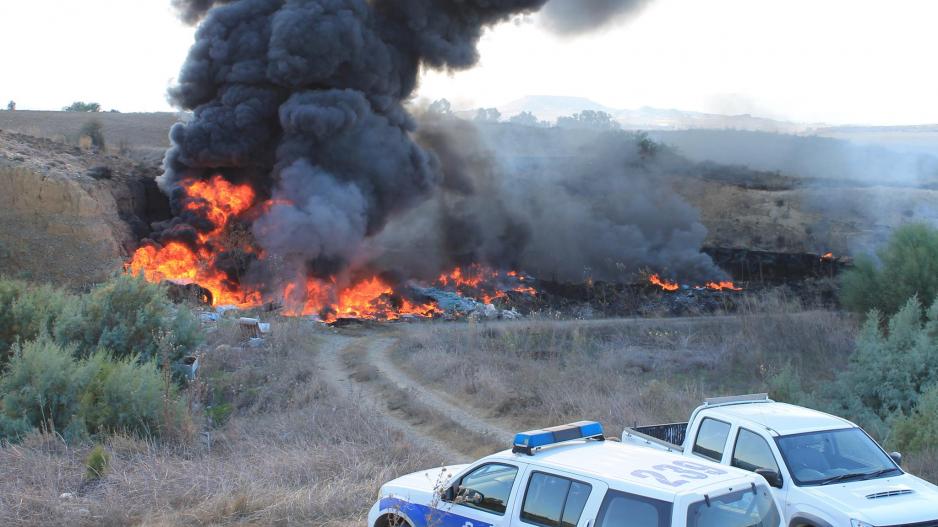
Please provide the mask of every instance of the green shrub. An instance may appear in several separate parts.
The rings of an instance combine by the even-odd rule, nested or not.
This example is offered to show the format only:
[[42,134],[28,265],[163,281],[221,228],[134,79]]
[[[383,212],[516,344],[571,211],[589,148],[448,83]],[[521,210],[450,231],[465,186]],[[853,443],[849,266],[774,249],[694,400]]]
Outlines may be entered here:
[[912,297],[889,321],[885,332],[881,315],[875,310],[871,312],[857,339],[857,349],[851,358],[847,369],[834,384],[832,398],[837,402],[836,413],[853,417],[881,437],[885,437],[895,417],[911,413],[918,403],[921,395],[927,388],[938,381],[938,301],[925,313],[917,298]]
[[938,385],[935,385],[925,392],[920,398],[916,407],[910,414],[902,416],[896,419],[893,433],[892,442],[898,449],[911,452],[920,452],[938,448]]
[[0,372],[9,359],[10,349],[13,343],[34,340],[41,335],[51,335],[56,321],[67,306],[75,301],[75,297],[51,286],[32,286],[24,282],[15,280],[0,279]]
[[[115,360],[103,352],[98,352],[86,360],[95,374],[83,392],[79,404],[79,411],[88,432],[94,434],[119,431],[131,433],[141,436],[158,436],[161,432],[163,413],[163,379],[154,361],[139,363],[131,357]],[[175,398],[174,390],[171,386],[171,398]]]
[[854,268],[844,273],[842,277],[841,302],[845,307],[859,313],[866,313],[874,308],[888,315],[897,312],[908,299],[914,296],[930,300],[938,297],[938,230],[926,224],[908,224],[897,229],[886,246],[878,252],[879,265],[869,258],[858,258]]
[[168,358],[174,362],[197,344],[200,337],[198,322],[189,310],[174,306],[161,286],[149,283],[141,277],[122,275],[98,287],[65,310],[55,327],[55,336],[60,343],[75,343],[80,354],[87,356],[100,349],[107,349],[118,359],[134,356],[145,362],[158,357],[161,339],[166,340],[173,350],[173,356]]
[[110,456],[101,445],[96,445],[87,456],[85,461],[86,471],[85,480],[92,481],[102,478],[106,474],[110,461]]
[[0,426],[0,438],[15,440],[35,429],[60,432],[68,440],[83,438],[88,435],[112,432],[126,432],[145,437],[156,437],[181,420],[183,409],[174,385],[166,386],[154,361],[139,363],[133,356],[115,361],[104,352],[98,352],[86,359],[75,359],[72,349],[62,347],[46,339],[21,345],[17,344],[7,372],[0,377]]
[[7,370],[0,379],[0,394],[3,394],[2,410],[7,422],[7,439],[17,439],[11,432],[35,428],[47,430],[65,430],[76,417],[80,394],[89,381],[89,371],[79,365],[73,357],[72,350],[64,348],[47,339],[41,339],[24,345],[14,344],[14,352]]

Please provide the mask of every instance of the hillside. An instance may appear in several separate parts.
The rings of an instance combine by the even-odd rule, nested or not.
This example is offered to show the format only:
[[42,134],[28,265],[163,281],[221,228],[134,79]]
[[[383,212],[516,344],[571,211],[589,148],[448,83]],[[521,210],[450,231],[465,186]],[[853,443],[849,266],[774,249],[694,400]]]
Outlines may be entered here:
[[158,173],[157,167],[142,165],[121,156],[87,151],[51,140],[0,131],[0,184],[4,190],[0,195],[0,268],[7,275],[79,286],[103,280],[121,267],[123,260],[141,237],[149,231],[149,223],[167,213],[165,200],[156,188],[154,178]]

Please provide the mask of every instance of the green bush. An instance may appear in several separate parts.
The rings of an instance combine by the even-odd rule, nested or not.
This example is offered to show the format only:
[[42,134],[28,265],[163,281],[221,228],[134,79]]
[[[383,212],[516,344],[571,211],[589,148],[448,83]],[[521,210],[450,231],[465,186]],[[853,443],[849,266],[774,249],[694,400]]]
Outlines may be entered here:
[[908,224],[897,229],[886,246],[878,252],[879,265],[869,258],[858,258],[854,268],[844,273],[842,278],[841,301],[845,307],[859,313],[865,313],[874,309],[889,315],[897,312],[909,298],[915,296],[930,300],[938,297],[938,230],[926,224]]
[[66,309],[54,327],[56,339],[62,343],[74,343],[82,356],[88,356],[100,349],[106,349],[119,359],[134,356],[144,362],[158,358],[161,342],[173,350],[170,360],[174,362],[197,344],[200,337],[198,322],[189,310],[174,306],[161,286],[149,283],[141,277],[122,275],[97,288]]
[[118,431],[131,433],[141,436],[159,435],[163,416],[163,380],[154,362],[138,363],[131,358],[113,360],[103,352],[98,352],[87,360],[96,373],[82,394],[79,404],[79,411],[88,432],[94,434]]
[[898,417],[912,412],[925,390],[938,381],[938,302],[925,312],[917,298],[912,297],[889,321],[884,332],[882,316],[875,310],[871,312],[857,339],[857,349],[851,358],[846,371],[840,375],[833,388],[832,399],[836,401],[835,413],[850,416],[881,437],[887,435],[893,421]]
[[47,285],[41,286],[32,286],[22,281],[14,280],[0,279],[0,372],[8,360],[11,347],[17,340],[22,342],[34,340],[41,335],[51,335],[56,321],[67,306],[75,301],[74,297],[60,290]]
[[919,452],[938,448],[938,384],[927,390],[921,397],[915,409],[908,415],[904,415],[896,419],[893,435],[892,443],[898,449],[911,452]]
[[110,461],[110,456],[101,445],[96,445],[88,455],[85,461],[86,471],[85,479],[89,481],[97,480],[101,478],[106,474]]
[[154,361],[141,363],[131,356],[117,361],[101,351],[85,359],[75,359],[73,351],[45,339],[21,345],[17,344],[7,372],[0,377],[0,393],[5,394],[0,401],[0,438],[15,440],[35,429],[60,432],[68,440],[82,438],[88,435],[112,432],[126,432],[145,437],[157,437],[180,419],[183,410],[174,385],[166,386]]
[[67,429],[77,415],[79,397],[90,378],[88,370],[80,367],[74,358],[71,350],[63,348],[46,338],[21,345],[13,345],[13,354],[7,370],[0,379],[1,409],[6,418],[5,435],[16,437],[12,432],[37,428],[48,431]]

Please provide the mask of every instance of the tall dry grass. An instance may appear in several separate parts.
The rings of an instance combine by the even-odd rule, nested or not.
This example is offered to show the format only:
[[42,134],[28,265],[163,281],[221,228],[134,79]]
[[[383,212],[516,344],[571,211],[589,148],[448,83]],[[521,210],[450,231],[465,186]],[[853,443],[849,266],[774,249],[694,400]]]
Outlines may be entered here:
[[417,377],[494,417],[504,418],[520,426],[542,426],[587,418],[601,420],[613,431],[630,424],[683,420],[704,397],[769,390],[767,381],[787,363],[818,371],[831,378],[844,365],[853,347],[854,323],[848,316],[826,311],[806,311],[798,304],[779,298],[761,298],[738,316],[679,319],[649,319],[572,322],[544,320],[519,323],[472,324],[455,330],[447,326],[426,325],[409,331],[393,354]]

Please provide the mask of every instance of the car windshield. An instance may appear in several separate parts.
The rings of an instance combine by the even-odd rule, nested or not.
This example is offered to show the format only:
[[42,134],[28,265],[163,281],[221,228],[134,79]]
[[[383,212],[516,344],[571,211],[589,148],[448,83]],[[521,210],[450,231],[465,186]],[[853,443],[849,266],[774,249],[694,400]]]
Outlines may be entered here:
[[841,482],[892,476],[901,472],[896,465],[866,433],[857,427],[848,429],[824,431],[780,437],[776,439],[780,451],[796,484],[803,486],[831,484]]
[[777,527],[780,522],[780,516],[768,486],[760,485],[746,490],[734,492],[722,496],[710,497],[702,501],[694,503],[688,510],[687,527]]

